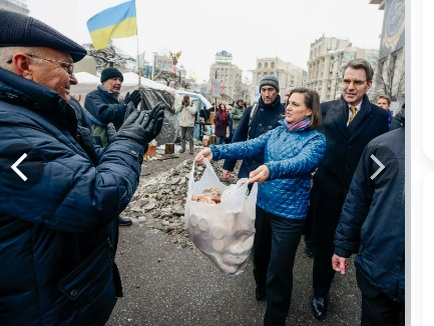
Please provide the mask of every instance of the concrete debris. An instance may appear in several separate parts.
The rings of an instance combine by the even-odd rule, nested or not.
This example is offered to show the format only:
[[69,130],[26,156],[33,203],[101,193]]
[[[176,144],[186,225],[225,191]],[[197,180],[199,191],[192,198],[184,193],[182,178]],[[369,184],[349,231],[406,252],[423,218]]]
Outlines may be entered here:
[[[123,217],[130,218],[134,221],[139,223],[141,227],[146,227],[161,230],[170,236],[173,243],[179,244],[182,247],[194,247],[186,230],[184,218],[186,198],[187,197],[189,174],[191,170],[194,156],[191,156],[177,165],[175,161],[173,167],[162,173],[158,173],[158,171],[153,171],[152,166],[147,170],[151,173],[142,173],[139,185],[130,203],[122,214]],[[211,162],[216,173],[224,184],[230,184],[222,179],[222,172],[223,160],[218,162]],[[203,165],[197,165],[195,171],[195,180],[199,180],[205,169]],[[237,167],[232,174],[231,183],[237,182],[238,169]],[[157,147],[157,151],[161,150]]]

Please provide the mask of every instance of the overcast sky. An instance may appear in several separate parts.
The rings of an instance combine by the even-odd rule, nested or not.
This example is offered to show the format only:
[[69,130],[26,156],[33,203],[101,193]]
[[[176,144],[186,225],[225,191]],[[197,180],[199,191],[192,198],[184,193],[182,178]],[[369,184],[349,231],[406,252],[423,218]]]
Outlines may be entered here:
[[[349,39],[353,45],[362,48],[379,49],[384,11],[378,10],[378,5],[370,5],[368,0],[276,0],[272,1],[246,0],[224,0],[216,1],[194,0],[136,0],[140,52],[146,51],[146,60],[152,61],[152,52],[170,51],[174,53],[182,51],[178,66],[183,64],[189,73],[195,72],[198,83],[208,79],[210,65],[214,62],[215,53],[225,50],[233,54],[232,62],[245,71],[247,77],[252,76],[246,71],[255,69],[256,58],[277,56],[306,70],[309,57],[310,44],[322,36]],[[100,11],[124,2],[126,0],[26,0],[30,15],[46,23],[80,44],[92,42],[85,22]],[[138,53],[136,36],[113,41],[126,53],[134,56]]]

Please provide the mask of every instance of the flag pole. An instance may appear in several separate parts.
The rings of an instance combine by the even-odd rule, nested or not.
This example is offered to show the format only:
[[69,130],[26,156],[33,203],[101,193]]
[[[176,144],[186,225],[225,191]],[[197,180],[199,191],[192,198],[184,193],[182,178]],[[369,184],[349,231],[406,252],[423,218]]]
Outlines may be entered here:
[[138,25],[138,20],[137,11],[136,2],[137,1],[133,0],[135,5],[136,17],[136,30],[137,48],[137,55],[138,71],[139,79],[138,84],[140,88],[141,86],[141,66],[140,59],[139,46],[139,42]]

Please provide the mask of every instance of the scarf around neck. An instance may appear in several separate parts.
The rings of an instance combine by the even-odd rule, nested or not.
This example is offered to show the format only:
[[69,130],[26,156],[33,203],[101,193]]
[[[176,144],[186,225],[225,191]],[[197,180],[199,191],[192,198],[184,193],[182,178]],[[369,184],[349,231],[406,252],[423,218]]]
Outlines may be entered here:
[[304,130],[308,128],[310,124],[310,118],[307,116],[302,119],[296,122],[292,123],[288,122],[285,117],[284,121],[285,125],[289,131],[300,131]]
[[112,95],[113,96],[117,99],[118,99],[118,98],[120,94],[121,93],[116,93],[112,92],[106,88],[103,84],[99,84],[101,85],[98,85],[98,87],[100,90]]
[[281,102],[280,94],[279,96],[278,94],[276,98],[272,103],[266,105],[261,96],[258,101],[258,102],[263,108],[267,110],[268,109],[274,109],[279,106],[280,106]]

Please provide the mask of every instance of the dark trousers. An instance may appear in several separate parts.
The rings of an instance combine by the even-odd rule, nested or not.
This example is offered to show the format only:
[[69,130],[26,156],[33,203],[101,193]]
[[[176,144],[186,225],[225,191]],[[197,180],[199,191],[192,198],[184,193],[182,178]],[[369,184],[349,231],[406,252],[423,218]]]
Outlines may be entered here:
[[362,309],[361,326],[400,326],[400,315],[404,313],[405,305],[404,303],[397,302],[393,300],[383,292],[382,292],[375,288],[357,271],[357,279],[358,285],[362,292]]
[[313,287],[315,295],[322,297],[326,297],[330,289],[333,278],[334,278],[335,272],[332,267],[331,259],[334,253],[333,237],[329,237],[331,238],[326,240],[324,238],[320,239],[314,238],[314,253],[313,276]]
[[191,152],[194,148],[193,131],[194,127],[182,127],[182,126],[180,127],[181,133],[181,146],[182,150],[185,150],[186,144],[186,133],[188,133],[189,141],[189,148]]
[[264,325],[269,326],[285,325],[285,321],[290,307],[293,282],[293,269],[296,252],[303,230],[305,220],[283,218],[267,212],[256,206],[256,221],[255,223],[256,231],[254,243],[254,273],[257,289],[259,293],[266,293],[267,303],[267,307],[264,319]]

